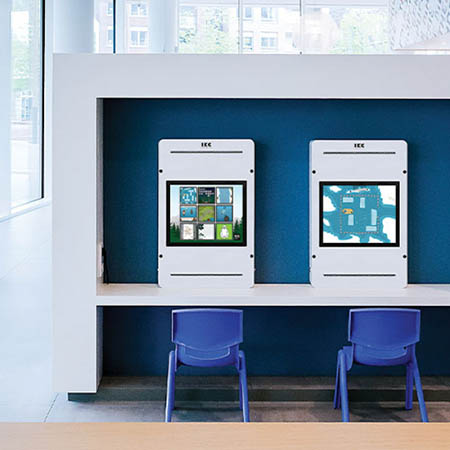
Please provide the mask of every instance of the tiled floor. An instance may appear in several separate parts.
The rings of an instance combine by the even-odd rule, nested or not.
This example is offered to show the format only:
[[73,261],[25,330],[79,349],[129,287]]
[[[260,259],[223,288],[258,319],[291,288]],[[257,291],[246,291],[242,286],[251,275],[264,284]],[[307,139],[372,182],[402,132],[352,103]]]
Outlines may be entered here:
[[56,396],[51,390],[51,288],[50,284],[51,246],[51,207],[45,207],[0,224],[0,421],[44,421]]
[[[59,396],[56,401],[48,417],[48,421],[55,422],[75,422],[98,421],[102,422],[119,421],[164,421],[164,403],[139,401],[131,402],[110,402],[106,401],[92,402],[67,402],[63,396]],[[341,418],[340,411],[334,410],[330,402],[254,402],[250,404],[250,421],[266,422],[339,422]],[[173,415],[173,421],[194,422],[225,422],[242,421],[242,416],[237,403],[215,402],[208,401],[201,403],[178,403]],[[372,422],[420,422],[419,406],[415,405],[413,411],[407,411],[403,409],[403,404],[395,402],[389,403],[368,403],[356,402],[351,405],[351,421]],[[429,402],[428,407],[429,421],[446,422],[450,421],[450,403]]]
[[[165,405],[161,402],[139,401],[112,401],[68,402],[66,395],[52,393],[51,383],[51,210],[49,206],[0,224],[0,421],[74,421],[79,422],[102,421],[163,421]],[[253,402],[250,407],[252,421],[340,421],[340,412],[334,410],[329,402]],[[179,403],[173,417],[174,421],[241,421],[241,414],[235,403],[218,403],[209,401],[202,403]],[[420,421],[418,406],[414,405],[414,411],[404,411],[402,403],[364,403],[356,402],[351,405],[351,419],[355,421]],[[428,402],[430,421],[450,421],[450,403]]]

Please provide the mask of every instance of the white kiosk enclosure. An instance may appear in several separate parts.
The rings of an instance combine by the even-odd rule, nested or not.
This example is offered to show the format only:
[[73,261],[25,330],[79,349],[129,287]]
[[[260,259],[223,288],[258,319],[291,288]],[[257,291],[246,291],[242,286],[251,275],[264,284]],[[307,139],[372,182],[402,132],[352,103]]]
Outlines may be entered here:
[[310,279],[313,286],[326,288],[385,289],[406,287],[407,283],[407,142],[400,140],[383,141],[317,140],[310,143]]
[[159,142],[159,205],[158,230],[159,253],[158,278],[160,287],[224,287],[248,288],[254,285],[254,141],[250,140],[172,140],[164,139]]

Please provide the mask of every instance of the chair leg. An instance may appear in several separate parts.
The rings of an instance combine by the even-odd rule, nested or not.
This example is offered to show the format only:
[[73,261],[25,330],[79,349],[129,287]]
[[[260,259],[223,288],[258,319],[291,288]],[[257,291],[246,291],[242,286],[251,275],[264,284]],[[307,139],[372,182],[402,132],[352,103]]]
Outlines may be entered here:
[[243,418],[244,422],[250,422],[249,416],[248,393],[247,379],[246,368],[245,356],[243,351],[239,351],[239,364],[240,370],[239,368],[240,389],[242,393],[242,402]]
[[242,383],[241,374],[239,370],[239,405],[241,410],[243,409],[242,396]]
[[413,369],[414,379],[419,406],[422,420],[422,422],[428,422],[428,418],[426,406],[424,398],[423,392],[420,375],[418,367],[417,361],[414,361]]
[[406,364],[406,382],[405,403],[405,409],[407,410],[411,410],[413,406],[413,367],[411,363]]
[[349,422],[349,411],[348,398],[347,381],[347,377],[346,360],[344,352],[341,349],[339,352],[340,379],[340,392],[342,411],[342,422]]
[[336,409],[340,408],[340,382],[339,384],[340,371],[339,358],[338,356],[337,363],[336,378],[335,382],[335,386],[333,403],[334,409]]
[[175,396],[175,352],[171,351],[169,354],[168,375],[167,380],[167,390],[166,401],[165,418],[165,422],[171,422],[172,416],[172,412],[174,408]]

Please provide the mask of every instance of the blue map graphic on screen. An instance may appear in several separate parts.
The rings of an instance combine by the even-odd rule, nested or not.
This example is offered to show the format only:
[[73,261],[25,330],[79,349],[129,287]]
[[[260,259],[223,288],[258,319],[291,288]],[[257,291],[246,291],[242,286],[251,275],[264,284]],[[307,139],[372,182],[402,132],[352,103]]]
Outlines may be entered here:
[[397,232],[397,184],[359,185],[327,185],[323,184],[323,225],[322,240],[324,244],[339,243],[396,244],[398,239]]
[[233,208],[230,204],[225,206],[217,206],[216,209],[216,220],[219,222],[231,222],[233,219]]
[[196,187],[181,187],[180,190],[180,204],[196,204],[197,202],[197,191]]

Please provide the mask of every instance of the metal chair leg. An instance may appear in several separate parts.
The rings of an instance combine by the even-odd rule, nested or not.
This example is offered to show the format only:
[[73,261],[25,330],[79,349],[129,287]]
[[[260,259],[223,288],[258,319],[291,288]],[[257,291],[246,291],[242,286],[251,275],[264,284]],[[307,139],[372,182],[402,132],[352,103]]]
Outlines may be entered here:
[[413,406],[413,368],[410,362],[406,366],[406,382],[405,403],[405,409],[407,410],[411,410]]
[[244,422],[250,422],[249,414],[248,395],[247,377],[246,370],[246,365],[244,352],[240,351],[239,353],[240,367],[239,373],[240,377],[240,384],[242,392],[242,402],[243,418]]
[[335,386],[333,403],[334,409],[336,409],[340,408],[340,382],[339,384],[340,370],[339,358],[338,356],[337,363],[336,378],[335,382]]
[[166,401],[165,418],[165,422],[171,422],[175,399],[175,352],[171,351],[169,354],[168,375],[167,380],[167,390]]
[[342,422],[349,422],[349,411],[348,398],[347,381],[347,377],[346,360],[344,352],[341,350],[339,353],[340,377],[340,392],[342,412]]
[[414,378],[418,400],[421,415],[422,421],[423,422],[429,422],[428,418],[426,406],[424,398],[423,392],[420,375],[418,367],[416,360],[414,363],[413,370]]

